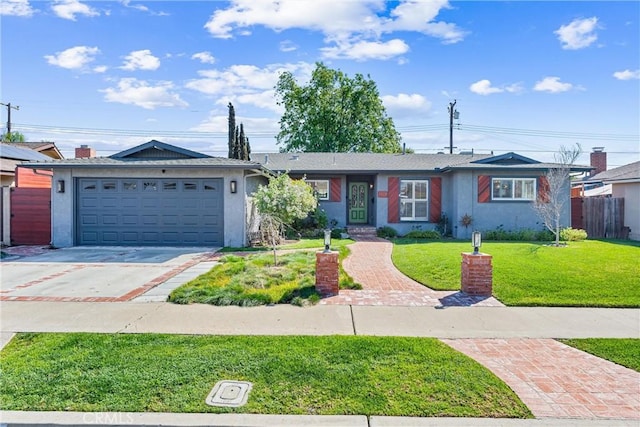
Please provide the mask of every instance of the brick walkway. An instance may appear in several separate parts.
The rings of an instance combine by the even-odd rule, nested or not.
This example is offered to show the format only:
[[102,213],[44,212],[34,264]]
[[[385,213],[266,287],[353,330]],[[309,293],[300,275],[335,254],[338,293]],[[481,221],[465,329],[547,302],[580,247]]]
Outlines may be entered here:
[[355,281],[363,286],[363,290],[341,290],[339,295],[323,299],[319,304],[358,305],[415,306],[503,306],[493,297],[484,297],[472,296],[456,291],[434,291],[407,277],[397,270],[391,260],[393,245],[387,240],[376,238],[360,239],[349,247],[351,254],[343,261],[343,268]]
[[640,373],[570,347],[552,339],[444,339],[443,342],[481,363],[509,385],[536,417],[570,418],[633,419],[640,419]]

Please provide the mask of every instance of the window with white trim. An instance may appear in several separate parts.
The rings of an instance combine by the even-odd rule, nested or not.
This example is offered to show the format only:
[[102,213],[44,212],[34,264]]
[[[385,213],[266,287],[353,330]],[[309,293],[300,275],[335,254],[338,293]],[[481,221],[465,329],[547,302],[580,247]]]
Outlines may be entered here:
[[329,180],[305,180],[313,189],[314,193],[319,200],[329,200]]
[[428,180],[404,180],[400,180],[400,219],[404,221],[428,221]]
[[517,201],[533,201],[536,197],[536,178],[492,178],[492,200],[506,201],[510,200]]

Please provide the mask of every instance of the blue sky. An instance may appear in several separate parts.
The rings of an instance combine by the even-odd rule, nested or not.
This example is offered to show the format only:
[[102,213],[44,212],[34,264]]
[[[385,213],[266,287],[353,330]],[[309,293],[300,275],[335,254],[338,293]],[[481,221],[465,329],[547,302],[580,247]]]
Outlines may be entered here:
[[[107,155],[155,139],[214,155],[227,155],[227,103],[234,103],[238,122],[243,122],[254,152],[278,151],[275,139],[281,112],[272,92],[279,73],[287,69],[304,84],[318,60],[353,77],[357,72],[371,77],[376,83],[384,103],[408,147],[427,154],[444,150],[449,144],[448,103],[455,101],[460,115],[453,132],[456,149],[500,153],[512,151],[540,160],[550,160],[561,145],[581,144],[585,152],[579,162],[587,165],[591,147],[603,146],[609,154],[609,167],[640,160],[640,1],[542,1],[528,2],[415,0],[386,2],[376,0],[88,1],[66,0],[46,1],[4,0],[0,1],[1,55],[0,102],[21,106],[12,112],[12,127],[34,141],[55,141],[66,156],[72,157],[74,148],[85,143],[97,149],[99,155]],[[0,120],[6,124],[7,108],[1,106]]]

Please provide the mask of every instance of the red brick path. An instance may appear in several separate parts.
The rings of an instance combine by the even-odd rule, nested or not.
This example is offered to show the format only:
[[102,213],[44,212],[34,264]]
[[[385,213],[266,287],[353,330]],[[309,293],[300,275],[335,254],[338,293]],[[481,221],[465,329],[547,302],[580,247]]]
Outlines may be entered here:
[[578,350],[551,339],[444,339],[443,342],[481,363],[509,385],[536,417],[578,418],[640,419],[640,373]]
[[395,268],[391,260],[393,245],[387,240],[376,238],[364,238],[349,246],[351,253],[343,262],[343,268],[355,281],[363,286],[363,290],[341,290],[339,295],[323,299],[319,304],[364,305],[423,306],[503,306],[494,297],[471,296],[457,291],[435,291],[407,277]]

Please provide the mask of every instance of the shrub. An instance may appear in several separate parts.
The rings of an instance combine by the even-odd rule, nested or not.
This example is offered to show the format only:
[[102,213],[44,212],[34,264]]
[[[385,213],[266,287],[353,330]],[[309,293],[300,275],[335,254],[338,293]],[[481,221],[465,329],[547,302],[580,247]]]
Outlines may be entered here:
[[438,231],[434,230],[412,230],[412,231],[408,233],[404,236],[402,236],[406,238],[421,239],[439,239],[442,237],[440,233]]
[[564,241],[581,241],[587,239],[587,231],[580,229],[575,229],[568,227],[561,230],[560,235],[560,239]]
[[554,235],[548,230],[535,230],[531,229],[509,230],[505,230],[502,225],[493,230],[482,231],[482,236],[483,240],[492,241],[549,241],[554,240]]
[[332,239],[338,239],[342,238],[342,234],[347,232],[346,231],[346,230],[342,228],[335,228],[331,230],[331,235]]
[[398,236],[398,232],[393,228],[388,226],[384,226],[377,229],[377,236],[383,238],[394,238]]

